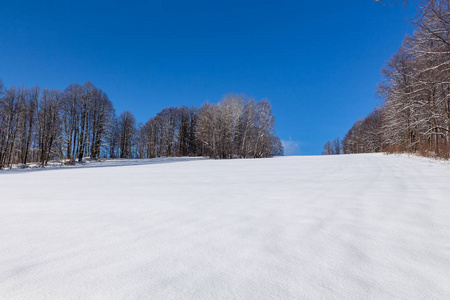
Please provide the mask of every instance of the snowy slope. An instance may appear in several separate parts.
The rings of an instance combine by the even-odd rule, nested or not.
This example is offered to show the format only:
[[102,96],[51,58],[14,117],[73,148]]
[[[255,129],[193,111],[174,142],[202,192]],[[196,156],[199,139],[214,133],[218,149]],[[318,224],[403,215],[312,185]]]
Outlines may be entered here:
[[377,154],[318,157],[286,157],[256,160],[202,160],[155,164],[46,170],[37,172],[29,171],[0,172],[0,299],[319,299],[448,299],[450,295],[450,166],[424,159]]

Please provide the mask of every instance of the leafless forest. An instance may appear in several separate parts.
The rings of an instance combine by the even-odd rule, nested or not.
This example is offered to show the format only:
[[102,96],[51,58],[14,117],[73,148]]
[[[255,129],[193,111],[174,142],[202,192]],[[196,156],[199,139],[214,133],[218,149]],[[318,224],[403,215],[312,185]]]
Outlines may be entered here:
[[414,21],[416,29],[412,35],[405,38],[401,47],[386,64],[382,71],[384,79],[379,85],[378,93],[382,99],[383,104],[362,120],[358,120],[343,138],[341,147],[337,153],[331,145],[332,141],[327,142],[324,146],[323,154],[356,153],[364,153],[385,151],[390,152],[405,152],[444,158],[450,158],[450,0],[444,0],[422,1],[420,13]]
[[264,100],[258,102],[241,95],[227,95],[217,104],[206,103],[199,108],[185,106],[165,108],[154,117],[144,124],[138,124],[131,111],[126,111],[117,116],[112,103],[104,92],[89,82],[83,85],[71,84],[64,91],[44,89],[41,91],[39,87],[11,87],[7,90],[0,79],[0,168],[9,167],[13,164],[25,164],[31,162],[39,162],[44,166],[51,160],[61,160],[69,164],[87,157],[95,159],[102,157],[117,158],[147,158],[177,156],[208,156],[212,158],[259,158],[284,154],[280,140],[275,134],[275,121],[269,102]]

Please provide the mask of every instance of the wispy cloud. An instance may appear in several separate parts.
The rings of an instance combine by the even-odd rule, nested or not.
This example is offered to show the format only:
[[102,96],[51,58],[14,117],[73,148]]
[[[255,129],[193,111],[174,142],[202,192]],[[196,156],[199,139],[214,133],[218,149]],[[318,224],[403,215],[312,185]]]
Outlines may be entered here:
[[281,140],[282,144],[284,148],[284,155],[288,156],[291,155],[299,155],[300,153],[300,146],[299,142],[294,141],[291,139],[287,140]]

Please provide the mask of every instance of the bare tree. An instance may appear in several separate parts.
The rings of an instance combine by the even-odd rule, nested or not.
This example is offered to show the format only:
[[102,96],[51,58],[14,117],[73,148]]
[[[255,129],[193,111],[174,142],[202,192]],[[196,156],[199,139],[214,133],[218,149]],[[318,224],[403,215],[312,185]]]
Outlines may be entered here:
[[335,154],[339,155],[340,153],[341,155],[341,142],[339,137],[338,137],[336,138],[332,141],[332,142]]
[[21,103],[19,100],[19,92],[16,88],[12,87],[6,91],[0,101],[0,168],[11,165],[13,157],[13,153],[15,146],[16,140],[16,136],[18,132],[19,118],[19,113],[21,109]]
[[42,93],[41,100],[39,104],[38,119],[38,137],[39,157],[39,161],[45,166],[54,153],[53,147],[58,137],[60,126],[60,118],[59,118],[61,106],[62,93],[58,90],[50,90],[44,89]]
[[323,148],[322,155],[331,155],[336,154],[334,149],[333,144],[331,141],[327,141],[324,145]]
[[136,131],[136,121],[134,115],[129,111],[124,111],[119,117],[118,123],[119,129],[120,143],[119,141],[120,149],[120,158],[133,158],[132,148],[134,136]]

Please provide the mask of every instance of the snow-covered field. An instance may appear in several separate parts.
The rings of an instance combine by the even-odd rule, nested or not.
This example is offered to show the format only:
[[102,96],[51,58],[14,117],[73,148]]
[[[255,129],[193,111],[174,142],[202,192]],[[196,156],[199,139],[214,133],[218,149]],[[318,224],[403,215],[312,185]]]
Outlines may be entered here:
[[133,162],[107,167],[115,162],[106,162],[100,167],[0,172],[0,299],[333,299],[450,299],[450,165],[425,159],[377,154],[340,156],[292,157],[254,160],[183,160],[166,163]]

